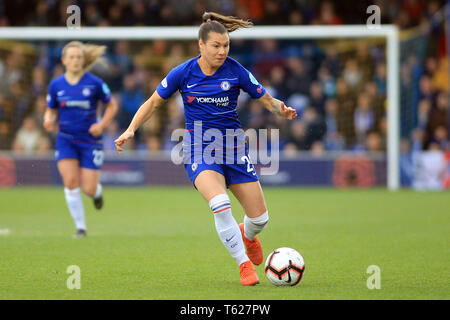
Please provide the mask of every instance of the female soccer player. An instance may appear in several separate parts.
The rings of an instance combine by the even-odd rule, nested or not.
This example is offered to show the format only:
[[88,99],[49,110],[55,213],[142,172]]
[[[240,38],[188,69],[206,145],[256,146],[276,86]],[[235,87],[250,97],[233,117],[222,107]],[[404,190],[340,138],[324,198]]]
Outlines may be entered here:
[[[62,177],[67,205],[75,223],[77,231],[74,237],[86,237],[86,227],[83,203],[81,198],[79,177],[81,176],[81,189],[85,194],[93,199],[95,208],[101,209],[103,205],[102,187],[99,181],[99,171],[103,162],[102,139],[102,132],[106,128],[117,112],[117,106],[106,83],[87,71],[105,51],[106,46],[86,45],[77,41],[71,41],[63,48],[62,57],[62,62],[65,67],[65,73],[51,81],[48,88],[47,103],[48,107],[44,115],[44,128],[50,132],[54,130],[57,116],[59,114],[59,131],[56,138],[56,150],[55,155],[58,169]],[[97,122],[97,107],[99,99],[106,107],[102,120]]]
[[[236,106],[240,89],[246,91],[251,97],[260,101],[262,105],[272,112],[291,120],[297,117],[295,109],[284,106],[284,103],[271,97],[252,75],[236,61],[228,56],[230,42],[228,33],[242,27],[250,27],[253,23],[235,18],[206,12],[199,30],[199,39],[200,55],[172,69],[159,85],[151,97],[139,108],[126,131],[115,141],[118,152],[122,152],[122,145],[133,137],[135,132],[144,122],[148,120],[156,109],[177,90],[181,92],[184,101],[186,128],[183,145],[185,169],[191,181],[209,205],[214,214],[215,226],[221,240],[239,266],[241,283],[245,286],[258,284],[259,280],[252,263],[259,266],[263,260],[262,247],[256,235],[266,227],[268,220],[268,213],[263,194],[257,175],[249,158],[245,136],[237,116]],[[238,225],[232,215],[230,200],[226,192],[227,186],[242,205],[245,213],[244,222]],[[212,135],[217,139],[210,143]]]

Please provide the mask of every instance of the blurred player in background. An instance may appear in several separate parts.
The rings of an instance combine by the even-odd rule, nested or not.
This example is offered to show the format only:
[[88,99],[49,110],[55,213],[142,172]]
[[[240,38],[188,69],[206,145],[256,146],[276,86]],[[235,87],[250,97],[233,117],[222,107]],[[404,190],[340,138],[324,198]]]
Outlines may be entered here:
[[[63,48],[62,57],[62,62],[65,68],[65,73],[51,81],[48,88],[47,103],[48,107],[44,116],[44,128],[51,133],[56,127],[56,120],[59,115],[59,131],[56,138],[55,154],[57,165],[63,181],[66,201],[77,230],[74,237],[86,237],[86,227],[83,203],[80,190],[93,199],[95,209],[101,209],[103,205],[102,187],[99,181],[100,170],[103,163],[102,133],[114,117],[117,111],[117,106],[106,83],[87,71],[105,51],[107,47],[94,45],[87,45],[77,41],[71,41]],[[99,99],[106,107],[101,121],[97,121],[97,109]],[[81,190],[79,185],[81,176]]]
[[[228,56],[230,40],[228,33],[242,27],[250,27],[253,23],[239,19],[206,12],[199,30],[200,55],[172,69],[159,85],[154,93],[138,110],[128,128],[116,141],[117,150],[121,153],[123,144],[134,137],[135,132],[153,113],[167,99],[177,90],[181,93],[184,103],[186,128],[183,145],[185,169],[194,186],[208,203],[214,215],[216,229],[220,238],[240,268],[241,283],[246,286],[258,284],[259,280],[252,263],[259,266],[263,260],[262,247],[256,235],[266,227],[268,220],[268,212],[261,187],[254,168],[248,156],[248,146],[245,141],[245,136],[236,111],[237,101],[241,88],[270,111],[291,120],[297,117],[296,110],[284,106],[284,103],[271,97],[250,72],[233,59]],[[213,144],[215,155],[221,149],[224,155],[212,163],[205,158],[206,144],[205,139],[197,144],[196,137],[203,136],[211,128],[222,134],[222,140],[216,139]],[[244,223],[238,225],[232,214],[229,198],[226,191],[227,186],[236,197],[245,211]],[[231,143],[226,139],[232,129],[233,135]],[[200,159],[197,152],[200,151]]]

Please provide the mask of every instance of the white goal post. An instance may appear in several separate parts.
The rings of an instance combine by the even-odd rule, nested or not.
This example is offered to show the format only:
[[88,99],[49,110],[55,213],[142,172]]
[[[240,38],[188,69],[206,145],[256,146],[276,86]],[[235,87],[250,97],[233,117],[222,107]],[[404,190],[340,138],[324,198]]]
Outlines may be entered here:
[[[387,184],[389,190],[398,190],[400,186],[399,152],[400,128],[399,99],[400,95],[399,76],[399,35],[397,27],[393,25],[382,25],[377,27],[364,25],[345,25],[341,26],[256,26],[249,29],[242,29],[230,34],[230,39],[262,39],[266,38],[277,39],[320,39],[347,38],[386,38],[387,78],[387,120],[388,124],[387,141]],[[0,39],[23,40],[141,40],[163,39],[168,40],[195,40],[198,36],[198,27],[83,27],[79,29],[71,29],[64,27],[6,27],[0,29]]]

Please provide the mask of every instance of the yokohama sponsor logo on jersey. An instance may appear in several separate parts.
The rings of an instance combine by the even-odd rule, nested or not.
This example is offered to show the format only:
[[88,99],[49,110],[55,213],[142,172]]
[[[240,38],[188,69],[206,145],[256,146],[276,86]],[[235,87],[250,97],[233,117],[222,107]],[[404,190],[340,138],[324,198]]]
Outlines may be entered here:
[[89,100],[67,100],[69,101],[64,101],[61,103],[63,107],[78,107],[84,109],[88,109],[91,107],[90,102]]
[[220,97],[214,98],[216,97],[195,97],[187,96],[188,100],[188,103],[192,102],[195,98],[196,99],[198,103],[205,103],[212,104],[216,104],[216,106],[227,106],[229,103],[229,98],[228,96]]

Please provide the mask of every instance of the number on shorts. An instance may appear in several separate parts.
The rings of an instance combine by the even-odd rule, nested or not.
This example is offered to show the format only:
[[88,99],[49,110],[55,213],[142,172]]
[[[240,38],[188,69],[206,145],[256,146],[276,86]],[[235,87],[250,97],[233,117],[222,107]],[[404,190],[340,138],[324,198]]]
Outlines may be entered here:
[[[247,172],[251,172],[254,171],[253,165],[252,164],[248,156],[242,156],[241,159],[241,161],[244,161],[247,165]],[[255,172],[254,173],[255,175]]]
[[104,158],[104,154],[103,150],[93,150],[93,163],[98,167],[99,167],[103,164]]

